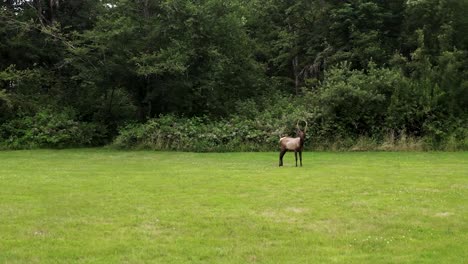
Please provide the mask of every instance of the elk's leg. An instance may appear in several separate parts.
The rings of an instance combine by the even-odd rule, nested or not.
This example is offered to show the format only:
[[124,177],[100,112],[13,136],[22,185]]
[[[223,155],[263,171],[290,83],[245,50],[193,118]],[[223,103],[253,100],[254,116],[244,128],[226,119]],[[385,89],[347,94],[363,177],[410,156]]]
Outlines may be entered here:
[[302,151],[299,152],[300,161],[300,165],[302,168]]
[[297,162],[298,160],[297,155],[297,151],[295,151],[295,156],[296,166],[297,168]]
[[279,166],[283,166],[283,157],[285,154],[287,150],[281,150],[279,158]]

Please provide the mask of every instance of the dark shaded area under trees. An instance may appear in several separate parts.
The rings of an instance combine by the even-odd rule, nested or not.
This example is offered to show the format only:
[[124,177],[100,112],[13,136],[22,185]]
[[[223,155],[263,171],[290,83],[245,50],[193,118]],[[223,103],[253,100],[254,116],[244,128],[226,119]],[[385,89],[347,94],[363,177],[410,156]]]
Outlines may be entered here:
[[211,151],[250,150],[268,150],[276,147],[278,136],[290,132],[298,118],[307,119],[311,125],[309,133],[309,146],[325,149],[333,142],[343,142],[343,147],[351,147],[363,137],[373,142],[396,141],[408,138],[420,139],[425,145],[424,149],[468,149],[468,34],[468,0],[434,0],[356,1],[214,0],[193,1],[171,0],[100,1],[92,0],[1,0],[0,5],[0,148],[62,147],[103,145],[112,142],[121,147]]

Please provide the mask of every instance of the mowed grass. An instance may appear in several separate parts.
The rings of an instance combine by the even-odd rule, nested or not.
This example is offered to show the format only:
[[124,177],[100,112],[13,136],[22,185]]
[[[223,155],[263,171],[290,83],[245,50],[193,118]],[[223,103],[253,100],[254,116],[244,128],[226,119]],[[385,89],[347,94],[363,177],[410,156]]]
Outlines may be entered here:
[[288,153],[285,157],[285,167],[277,167],[278,153],[187,153],[140,151],[130,152],[99,149],[65,150],[0,151],[0,263],[468,263],[468,153],[399,153],[395,152],[325,153],[304,152],[304,167],[294,168],[294,154]]

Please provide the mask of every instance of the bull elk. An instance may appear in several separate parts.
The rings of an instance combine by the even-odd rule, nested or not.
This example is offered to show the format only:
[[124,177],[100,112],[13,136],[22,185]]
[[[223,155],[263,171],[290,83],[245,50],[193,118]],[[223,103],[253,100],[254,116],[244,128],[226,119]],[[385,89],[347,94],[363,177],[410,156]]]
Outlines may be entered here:
[[283,166],[283,157],[288,150],[290,151],[294,151],[295,155],[296,165],[297,168],[297,155],[299,152],[300,161],[300,165],[302,168],[302,153],[304,146],[305,135],[307,128],[307,121],[304,120],[305,123],[305,127],[303,132],[299,127],[299,121],[297,122],[296,127],[296,136],[295,138],[289,137],[283,137],[279,139],[280,147],[279,166]]

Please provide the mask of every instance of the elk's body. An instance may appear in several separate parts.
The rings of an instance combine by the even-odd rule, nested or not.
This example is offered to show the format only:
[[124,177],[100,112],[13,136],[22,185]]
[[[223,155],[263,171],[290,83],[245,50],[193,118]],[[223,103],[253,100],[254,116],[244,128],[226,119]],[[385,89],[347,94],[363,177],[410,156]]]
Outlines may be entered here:
[[300,162],[300,166],[302,166],[302,152],[304,147],[305,133],[307,126],[307,121],[306,123],[306,127],[303,132],[300,130],[298,125],[297,124],[296,137],[284,137],[280,138],[279,143],[280,143],[280,147],[279,166],[283,166],[283,158],[285,154],[288,150],[290,151],[294,151],[295,155],[296,165],[297,168],[297,154],[299,153]]

